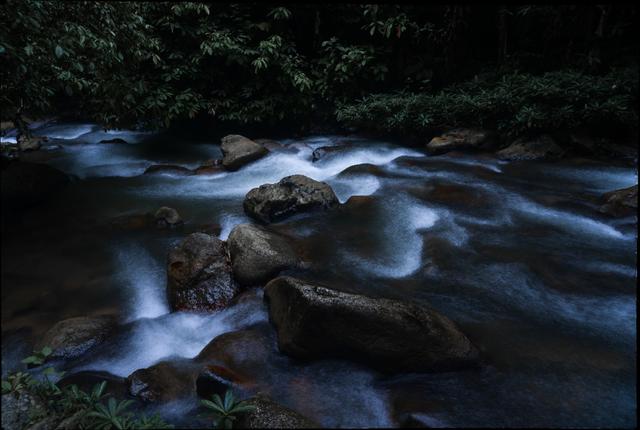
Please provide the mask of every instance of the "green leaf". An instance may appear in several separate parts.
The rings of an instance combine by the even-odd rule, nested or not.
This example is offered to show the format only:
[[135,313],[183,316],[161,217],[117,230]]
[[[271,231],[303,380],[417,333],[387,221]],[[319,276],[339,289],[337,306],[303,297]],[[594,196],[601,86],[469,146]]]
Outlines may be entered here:
[[62,47],[58,45],[55,48],[55,53],[56,57],[60,58],[64,53],[64,51]]
[[52,349],[48,346],[46,346],[41,350],[41,354],[45,356],[46,357],[52,354]]

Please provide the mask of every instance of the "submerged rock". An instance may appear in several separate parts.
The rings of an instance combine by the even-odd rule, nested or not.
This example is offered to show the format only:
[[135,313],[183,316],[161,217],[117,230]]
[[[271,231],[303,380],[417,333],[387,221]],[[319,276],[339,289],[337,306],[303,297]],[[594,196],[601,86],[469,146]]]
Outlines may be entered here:
[[551,136],[547,135],[542,135],[535,138],[520,138],[516,140],[507,147],[497,152],[496,155],[499,159],[512,161],[521,160],[530,160],[551,159],[560,158],[565,154],[565,150],[557,144]]
[[226,244],[217,238],[203,233],[192,233],[177,246],[168,253],[168,285],[167,289],[169,301],[172,310],[186,310],[209,311],[224,308],[238,292],[238,288],[233,278],[231,264],[226,248]]
[[146,213],[148,214],[137,214],[121,215],[114,218],[108,224],[113,228],[119,230],[135,230],[148,228],[153,225],[155,220],[152,214]]
[[154,215],[154,219],[158,228],[175,228],[184,224],[179,214],[175,209],[168,207],[160,207]]
[[43,201],[56,191],[67,185],[70,181],[68,176],[64,173],[52,167],[45,164],[25,162],[16,160],[4,161],[3,159],[0,186],[1,201],[3,207],[27,207],[35,205]]
[[312,152],[312,162],[318,161],[324,157],[329,154],[340,152],[348,148],[350,145],[342,144],[343,145],[330,146],[326,146],[320,147],[316,149]]
[[223,155],[222,165],[228,170],[232,171],[237,170],[241,167],[268,154],[269,151],[261,145],[241,135],[228,135],[222,139],[221,148]]
[[48,346],[52,349],[51,357],[68,359],[80,356],[106,339],[109,334],[116,328],[116,321],[114,317],[110,316],[84,317],[78,317],[70,318],[60,321],[48,330],[39,344],[38,349]]
[[284,145],[277,141],[272,139],[268,139],[263,138],[259,139],[255,139],[254,141],[270,151],[281,151],[285,149]]
[[265,367],[273,357],[277,354],[274,335],[271,327],[267,323],[262,323],[236,331],[224,333],[216,337],[206,345],[200,353],[194,358],[194,362],[210,365],[219,365],[231,370],[241,379],[245,381],[251,381],[263,374]]
[[98,142],[101,144],[125,144],[129,143],[125,140],[121,138],[115,138],[111,139],[105,139]]
[[224,171],[222,167],[220,166],[208,166],[205,165],[197,167],[193,172],[197,175],[211,175],[220,173]]
[[613,216],[626,216],[637,212],[638,198],[638,185],[636,185],[626,188],[609,192],[603,195],[602,200],[604,203],[600,206],[599,211]]
[[152,165],[145,169],[144,174],[167,173],[185,175],[193,175],[194,173],[193,171],[183,166],[175,165]]
[[249,224],[242,224],[235,227],[230,233],[227,241],[235,279],[241,284],[246,286],[263,284],[277,275],[281,271],[297,265],[297,255],[285,238],[262,227]]
[[254,410],[240,416],[238,422],[237,427],[250,429],[269,428],[320,428],[319,424],[294,411],[275,402],[270,398],[264,395],[258,395],[247,402],[254,406]]
[[266,223],[277,221],[299,212],[328,209],[337,207],[339,202],[335,194],[329,185],[323,182],[316,181],[303,175],[292,175],[284,178],[275,184],[265,184],[251,190],[246,195],[243,205],[245,213],[253,218]]
[[162,403],[174,400],[188,396],[195,392],[196,369],[190,362],[190,360],[179,360],[175,362],[169,361],[163,361],[144,369],[139,369],[135,371],[126,378],[127,387],[129,394],[145,402],[158,402]]
[[198,396],[209,399],[215,394],[217,394],[223,397],[227,390],[232,389],[236,398],[242,398],[247,397],[256,386],[250,381],[246,379],[232,370],[223,366],[215,365],[207,365],[199,373],[196,380],[196,389]]
[[28,137],[24,135],[20,135],[17,139],[17,145],[19,150],[24,152],[37,150],[41,148],[43,140],[43,138],[38,136],[34,136]]
[[294,357],[305,359],[336,357],[365,362],[383,370],[403,372],[420,372],[443,371],[465,367],[475,363],[479,352],[451,320],[428,307],[393,300],[374,298],[341,292],[290,277],[281,277],[273,280],[265,287],[265,299],[268,303],[270,319],[278,331],[278,344],[281,351]]
[[429,154],[435,155],[440,154],[454,150],[471,149],[484,149],[488,148],[494,144],[494,137],[489,131],[478,129],[454,129],[440,136],[435,137],[426,145],[426,149]]

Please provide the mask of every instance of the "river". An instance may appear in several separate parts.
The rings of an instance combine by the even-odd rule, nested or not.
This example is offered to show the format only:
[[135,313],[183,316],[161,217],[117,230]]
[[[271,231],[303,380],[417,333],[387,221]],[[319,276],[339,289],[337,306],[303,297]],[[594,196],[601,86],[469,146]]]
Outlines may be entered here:
[[[215,314],[170,313],[166,295],[166,252],[189,232],[208,228],[224,240],[235,225],[251,221],[242,210],[243,197],[251,188],[299,173],[331,184],[341,203],[359,195],[339,210],[297,216],[270,227],[291,237],[307,264],[297,274],[346,291],[430,304],[455,321],[484,354],[480,369],[444,373],[385,375],[342,360],[297,364],[283,356],[266,364],[260,383],[280,402],[328,426],[359,427],[394,427],[402,413],[409,412],[431,427],[634,427],[636,423],[636,272],[637,216],[614,219],[597,212],[598,198],[605,192],[638,184],[637,169],[578,158],[554,162],[504,162],[482,155],[427,156],[424,151],[352,136],[314,136],[280,141],[291,151],[274,152],[236,172],[225,172],[210,176],[142,175],[148,165],[166,163],[195,168],[206,160],[221,157],[219,144],[146,133],[122,131],[105,132],[93,124],[53,124],[34,129],[60,148],[29,154],[27,158],[47,163],[76,177],[54,200],[24,216],[2,241],[2,284],[3,376],[31,351],[32,343],[56,322],[67,317],[115,313],[123,324],[117,334],[79,360],[59,365],[67,371],[98,370],[122,376],[170,357],[194,357],[214,336],[269,320],[260,290],[233,306]],[[175,207],[186,222],[183,230],[114,231],[105,227],[117,215],[153,212],[161,206]],[[167,419],[186,425],[197,400],[191,397],[159,409]],[[349,146],[312,163],[312,149],[347,141]],[[100,139],[122,137],[129,144],[99,144]]]

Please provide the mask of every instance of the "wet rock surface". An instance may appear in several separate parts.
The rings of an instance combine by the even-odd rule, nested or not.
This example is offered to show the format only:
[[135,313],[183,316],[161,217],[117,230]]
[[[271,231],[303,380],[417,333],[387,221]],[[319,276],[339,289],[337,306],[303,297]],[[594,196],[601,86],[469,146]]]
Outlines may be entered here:
[[223,155],[223,159],[222,163],[226,170],[234,171],[251,162],[263,157],[269,153],[268,149],[261,145],[241,135],[228,135],[222,139],[221,148]]
[[267,396],[263,395],[259,395],[249,400],[249,403],[255,407],[254,411],[242,415],[238,422],[238,427],[251,429],[266,428],[320,428],[319,424],[290,409],[283,406],[275,402]]
[[238,287],[233,278],[231,263],[228,254],[226,244],[217,238],[204,233],[192,233],[177,246],[170,251],[168,257],[168,282],[167,291],[170,305],[173,310],[188,310],[209,311],[224,308],[239,291]]
[[34,396],[25,391],[17,395],[13,393],[3,394],[1,400],[1,427],[8,430],[13,429],[17,430],[26,428],[32,417],[37,414],[46,415],[46,409],[44,404]]
[[516,161],[531,160],[554,159],[561,158],[566,152],[562,147],[558,145],[552,137],[548,135],[543,135],[533,138],[520,138],[515,141],[505,148],[497,152],[496,155],[500,160]]
[[196,368],[191,364],[189,360],[177,360],[175,361],[163,361],[145,369],[138,369],[126,378],[126,383],[129,394],[145,402],[163,403],[186,397],[193,394],[195,390]]
[[227,242],[231,258],[234,275],[236,280],[243,285],[259,285],[265,283],[277,275],[280,271],[296,266],[298,260],[295,252],[287,239],[260,226],[249,224],[242,224],[234,227],[229,236]]
[[476,129],[454,129],[440,136],[434,137],[426,146],[427,152],[432,155],[437,155],[456,150],[481,149],[489,149],[495,142],[495,136],[490,132],[486,130]]
[[63,320],[57,323],[47,331],[43,338],[39,343],[39,349],[48,346],[52,349],[51,357],[68,359],[78,357],[102,342],[112,333],[116,326],[116,319],[112,316],[99,316],[95,317],[76,317]]
[[245,213],[253,218],[266,223],[277,221],[299,212],[330,209],[338,206],[339,202],[335,194],[329,185],[323,182],[316,181],[303,175],[292,175],[284,178],[275,184],[266,184],[248,191],[243,204]]
[[193,175],[194,173],[193,171],[185,167],[177,165],[169,165],[161,164],[159,165],[153,165],[146,168],[143,174],[147,175],[150,174],[158,174],[165,173],[181,175]]
[[638,184],[630,187],[618,190],[612,191],[603,195],[602,199],[603,203],[599,208],[599,211],[614,216],[623,216],[630,215],[637,212],[638,198]]
[[452,321],[428,307],[386,299],[377,299],[341,292],[290,277],[279,277],[265,286],[265,299],[269,307],[269,316],[278,331],[278,344],[281,351],[294,357],[309,359],[328,357],[341,357],[369,363],[383,370],[394,371],[425,372],[450,370],[474,365],[478,358],[478,351]]
[[156,211],[154,215],[154,219],[158,228],[176,228],[184,224],[184,223],[177,210],[166,206],[160,208]]

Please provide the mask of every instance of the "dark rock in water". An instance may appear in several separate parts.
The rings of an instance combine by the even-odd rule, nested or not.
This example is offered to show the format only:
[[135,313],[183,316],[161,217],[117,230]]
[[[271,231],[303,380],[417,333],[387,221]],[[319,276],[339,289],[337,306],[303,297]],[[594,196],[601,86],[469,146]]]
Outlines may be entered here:
[[328,209],[337,207],[339,202],[335,194],[329,185],[323,182],[319,182],[302,175],[292,175],[284,178],[275,184],[266,184],[248,191],[243,204],[245,213],[253,218],[266,223],[277,221],[299,212]]
[[115,138],[113,139],[107,139],[99,141],[99,143],[104,144],[125,144],[129,143],[125,140],[121,138]]
[[297,262],[297,257],[294,250],[285,238],[262,227],[249,224],[242,224],[234,227],[228,238],[227,244],[231,258],[235,279],[241,284],[246,286],[263,284],[277,275],[281,271],[296,266]]
[[269,152],[265,147],[241,135],[229,135],[222,138],[221,148],[223,155],[223,165],[227,170],[234,171],[245,165],[262,157],[268,154]]
[[96,385],[102,382],[107,382],[105,393],[113,396],[119,399],[123,399],[127,397],[128,393],[125,378],[120,377],[107,372],[99,371],[82,371],[64,376],[57,384],[60,389],[72,386],[70,385],[75,385],[81,390],[90,393]]
[[521,160],[530,160],[553,159],[561,158],[567,152],[555,142],[551,136],[547,135],[542,135],[535,138],[519,138],[507,147],[497,152],[496,155],[499,159],[512,161]]
[[196,389],[198,396],[209,399],[211,398],[213,394],[217,394],[223,397],[227,390],[232,389],[236,398],[244,398],[249,396],[256,386],[251,381],[247,380],[242,376],[231,370],[223,366],[213,365],[206,365],[200,372],[196,380]]
[[219,365],[231,370],[246,383],[251,381],[263,374],[268,363],[278,354],[275,345],[275,340],[272,328],[266,322],[239,330],[222,334],[216,337],[194,358],[194,362],[210,365]]
[[110,226],[115,229],[122,230],[135,230],[148,228],[154,225],[155,219],[153,215],[148,213],[146,214],[138,214],[124,215],[118,216],[114,218],[110,221]]
[[3,159],[0,186],[2,207],[15,208],[24,208],[33,206],[43,201],[56,191],[67,185],[70,181],[68,176],[64,173],[50,166],[44,164],[24,162],[15,160],[4,161],[4,157]]
[[426,145],[426,149],[429,154],[435,155],[440,154],[454,150],[477,149],[486,149],[491,147],[495,142],[494,136],[488,130],[472,129],[454,129],[440,136],[435,137]]
[[255,139],[254,141],[270,151],[281,151],[285,149],[284,144],[283,146],[280,142],[270,139]]
[[77,357],[104,341],[108,336],[116,327],[116,319],[112,316],[98,316],[96,317],[78,317],[70,318],[60,321],[47,331],[43,338],[38,345],[38,349],[48,346],[52,348],[51,358],[63,358],[67,359]]
[[211,175],[220,173],[224,171],[224,169],[220,166],[208,166],[204,165],[199,167],[194,170],[194,171],[196,175]]
[[194,173],[193,171],[185,167],[177,165],[153,165],[144,170],[143,174],[166,173],[185,175],[193,175]]
[[270,398],[264,395],[258,395],[247,402],[255,407],[255,409],[240,416],[237,425],[238,428],[256,429],[265,428],[320,428],[319,424],[290,409],[283,406],[275,402]]
[[627,188],[609,192],[603,195],[602,200],[604,203],[600,206],[599,211],[613,216],[626,216],[637,212],[638,198],[638,184]]
[[474,364],[478,358],[478,351],[451,320],[428,307],[387,299],[379,299],[337,291],[290,277],[281,277],[273,280],[265,287],[265,299],[268,303],[270,319],[278,331],[278,344],[281,351],[294,357],[308,359],[339,357],[367,363],[383,370],[402,372],[427,372],[452,370]]
[[172,310],[188,310],[207,311],[220,309],[225,307],[239,290],[233,278],[231,264],[225,243],[215,237],[202,233],[192,233],[177,246],[169,252],[168,261],[168,297]]
[[190,363],[190,360],[180,360],[176,361],[163,361],[144,369],[138,369],[126,378],[126,383],[130,395],[136,397],[145,402],[154,402],[163,403],[189,396],[195,392],[195,381],[197,373],[197,369]]
[[1,425],[2,429],[25,429],[33,416],[46,416],[46,407],[39,399],[23,390],[17,397],[14,393],[3,394],[1,400]]
[[373,164],[367,163],[360,164],[351,166],[340,172],[339,176],[359,175],[368,174],[376,176],[382,176],[384,173],[383,169],[379,166]]
[[155,212],[154,217],[155,221],[158,228],[175,228],[184,224],[179,214],[175,209],[168,207],[161,207]]
[[20,135],[17,139],[17,145],[19,150],[24,152],[31,151],[39,150],[41,147],[44,140],[42,137],[36,136],[28,137],[24,135]]
[[328,146],[320,147],[316,149],[312,152],[312,162],[318,161],[324,157],[329,154],[336,153],[347,149],[350,145],[339,145],[335,146]]

